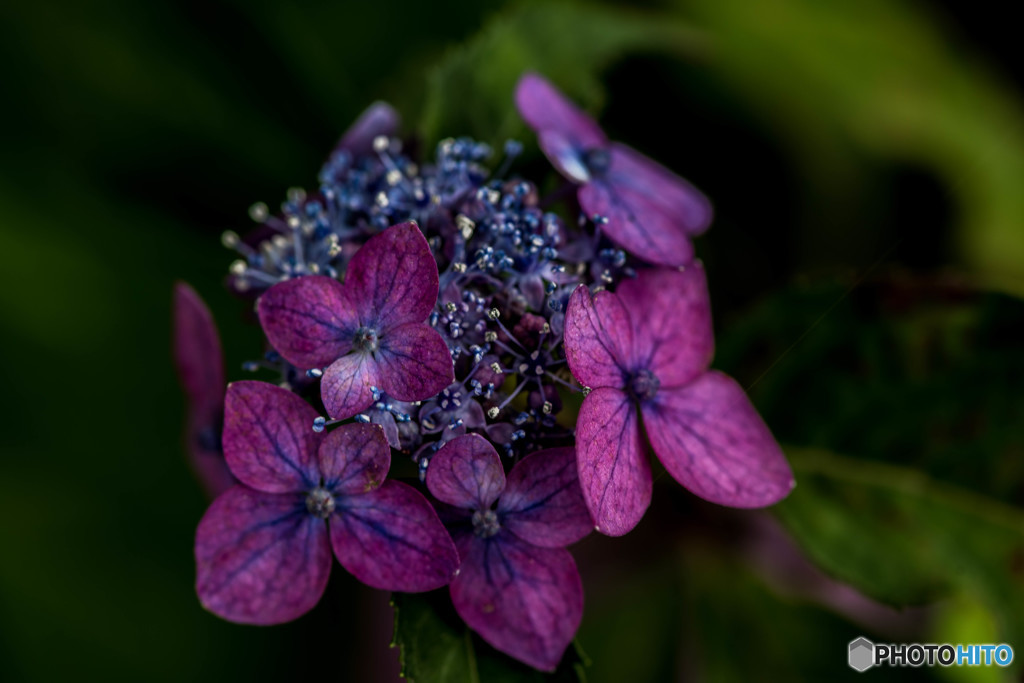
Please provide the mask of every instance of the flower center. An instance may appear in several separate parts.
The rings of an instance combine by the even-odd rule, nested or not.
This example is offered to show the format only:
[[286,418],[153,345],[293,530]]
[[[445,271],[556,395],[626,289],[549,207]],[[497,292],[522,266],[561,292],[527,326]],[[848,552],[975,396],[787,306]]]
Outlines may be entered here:
[[607,171],[610,165],[610,153],[606,148],[590,148],[583,151],[583,162],[590,174],[594,176],[601,176]]
[[369,327],[360,327],[356,332],[353,339],[353,346],[357,351],[368,352],[376,352],[379,348],[379,336],[377,330]]
[[335,509],[335,501],[330,492],[323,488],[318,487],[309,492],[306,499],[306,506],[309,513],[319,518],[326,519],[332,514]]
[[472,521],[475,535],[482,538],[488,538],[494,536],[501,528],[496,512],[493,510],[476,510],[472,517]]
[[636,372],[631,378],[628,384],[628,387],[631,394],[640,401],[645,401],[653,399],[660,387],[660,382],[654,374],[649,370],[644,369]]

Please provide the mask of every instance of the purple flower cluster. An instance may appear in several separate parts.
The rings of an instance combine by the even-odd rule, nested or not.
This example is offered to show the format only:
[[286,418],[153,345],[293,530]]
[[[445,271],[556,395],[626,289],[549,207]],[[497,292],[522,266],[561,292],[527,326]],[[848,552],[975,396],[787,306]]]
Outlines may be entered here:
[[[415,592],[449,586],[454,607],[466,624],[494,647],[540,670],[556,668],[584,613],[580,573],[566,548],[593,530],[620,536],[639,524],[652,498],[652,477],[644,437],[673,478],[701,498],[738,508],[770,505],[785,496],[794,484],[781,450],[737,383],[710,368],[713,340],[706,280],[691,243],[711,222],[710,202],[687,182],[629,147],[608,140],[598,126],[539,75],[521,79],[514,100],[550,161],[575,191],[575,199],[541,198],[535,183],[506,175],[522,147],[510,141],[497,171],[486,166],[492,149],[468,138],[444,140],[431,161],[408,157],[396,136],[398,117],[388,105],[374,104],[346,133],[322,170],[316,193],[292,190],[276,214],[260,203],[250,213],[260,226],[248,237],[226,232],[222,241],[240,255],[230,268],[230,287],[241,296],[255,296],[259,321],[270,347],[263,361],[246,363],[246,370],[273,373],[272,380],[225,383],[219,341],[209,313],[187,285],[176,290],[176,359],[190,403],[187,439],[198,474],[217,497],[201,521],[196,537],[197,591],[204,607],[231,621],[262,624],[287,622],[314,607],[323,592],[334,556],[356,579],[385,590]],[[410,484],[387,478],[393,450],[411,458],[420,477]],[[585,395],[577,416],[565,408],[574,393]]]

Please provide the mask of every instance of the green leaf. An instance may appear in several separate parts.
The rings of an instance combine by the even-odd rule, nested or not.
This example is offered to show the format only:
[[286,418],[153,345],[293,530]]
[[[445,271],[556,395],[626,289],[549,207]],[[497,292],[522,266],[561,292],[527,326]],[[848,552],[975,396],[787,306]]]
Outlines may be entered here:
[[1024,584],[1019,575],[1024,554],[1024,512],[946,484],[938,483],[921,472],[874,462],[844,458],[821,451],[792,449],[787,450],[798,484],[794,491],[775,511],[808,554],[822,569],[877,599],[896,605],[916,604],[956,593],[975,596],[995,615],[999,635],[1007,642],[1019,642],[1024,635]]
[[469,135],[496,143],[526,131],[514,108],[513,95],[516,82],[524,71],[537,71],[549,78],[580,104],[592,108],[601,103],[603,90],[598,78],[602,69],[627,52],[656,50],[691,56],[706,47],[703,37],[676,18],[663,14],[647,13],[593,4],[523,2],[495,16],[477,35],[461,46],[451,50],[431,72],[420,131],[430,144],[445,135]]
[[557,670],[552,675],[539,672],[495,650],[483,642],[468,629],[452,608],[446,589],[423,594],[394,594],[392,600],[395,613],[395,628],[392,646],[399,646],[402,675],[415,683],[446,683],[453,681],[473,683],[584,683],[586,661],[577,644],[570,645]]

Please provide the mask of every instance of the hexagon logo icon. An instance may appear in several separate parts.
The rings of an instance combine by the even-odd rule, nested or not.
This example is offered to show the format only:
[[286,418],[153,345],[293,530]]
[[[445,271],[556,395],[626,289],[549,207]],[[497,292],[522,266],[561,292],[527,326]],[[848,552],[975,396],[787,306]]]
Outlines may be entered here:
[[849,643],[848,658],[848,663],[850,667],[859,672],[863,672],[872,667],[874,663],[874,644],[862,636]]

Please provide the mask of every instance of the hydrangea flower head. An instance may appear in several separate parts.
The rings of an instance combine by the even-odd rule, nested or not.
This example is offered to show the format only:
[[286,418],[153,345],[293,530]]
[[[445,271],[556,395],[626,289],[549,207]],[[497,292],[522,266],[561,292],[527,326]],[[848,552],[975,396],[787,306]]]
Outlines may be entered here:
[[418,491],[403,483],[385,479],[390,466],[390,451],[380,426],[356,423],[344,425],[325,435],[310,429],[317,412],[294,393],[267,383],[246,381],[229,384],[225,406],[224,453],[228,466],[241,483],[223,493],[211,505],[200,522],[196,535],[197,591],[203,606],[227,620],[255,624],[277,624],[297,618],[315,606],[325,589],[334,555],[354,577],[372,587],[407,592],[432,590],[448,584],[459,567],[456,549],[432,507]]
[[572,448],[541,450],[522,459],[506,476],[497,452],[485,438],[471,434],[452,439],[433,457],[425,481],[434,498],[454,508],[444,511],[462,560],[460,573],[449,587],[454,606],[464,621],[494,647],[542,670],[554,670],[580,624],[583,604],[582,586],[577,568],[565,546],[580,540],[594,527],[579,488]]
[[683,269],[654,269],[641,271],[635,279],[621,282],[614,294],[605,290],[592,295],[586,286],[577,287],[570,300],[566,316],[565,349],[573,376],[591,390],[584,399],[577,422],[578,472],[586,501],[601,533],[621,536],[636,526],[651,501],[652,477],[641,432],[640,417],[653,450],[670,474],[687,489],[710,502],[745,508],[771,505],[789,493],[794,480],[782,452],[739,384],[722,373],[708,370],[714,349],[710,307],[703,267],[697,262]]
[[712,212],[710,204],[703,194],[687,182],[656,162],[623,144],[609,141],[599,126],[544,78],[536,74],[526,74],[520,80],[515,93],[516,104],[521,115],[537,133],[541,149],[562,175],[579,185],[578,201],[586,215],[602,217],[606,222],[603,228],[608,237],[632,254],[650,263],[666,265],[684,265],[692,260],[694,252],[690,238],[703,232],[711,222]]
[[453,363],[445,340],[425,322],[436,304],[439,288],[438,269],[427,242],[414,221],[390,227],[365,243],[350,261],[344,284],[330,277],[315,275],[288,280],[272,286],[259,300],[258,315],[269,342],[288,361],[301,368],[325,368],[321,384],[321,397],[330,416],[336,419],[350,418],[374,404],[374,387],[403,402],[430,398],[454,381]]

